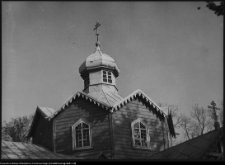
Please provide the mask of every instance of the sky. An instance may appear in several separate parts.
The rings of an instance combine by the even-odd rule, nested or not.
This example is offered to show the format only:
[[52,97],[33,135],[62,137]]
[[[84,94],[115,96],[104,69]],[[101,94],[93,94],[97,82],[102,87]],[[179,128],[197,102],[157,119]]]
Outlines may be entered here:
[[218,17],[205,6],[206,2],[92,2],[80,2],[38,1],[34,2],[28,1],[21,2],[5,1],[2,5],[2,121],[8,121],[12,118],[34,114],[37,106],[57,109],[75,93],[83,90],[83,81],[78,71],[79,67],[86,58],[95,51],[96,38],[94,28],[97,21],[102,25],[98,29],[102,52],[111,56],[116,62],[121,72],[116,81],[119,94],[124,97],[139,89],[149,96],[154,102],[177,105],[180,113],[188,114],[194,105],[198,104],[206,108],[213,99],[217,103],[223,99],[223,17]]

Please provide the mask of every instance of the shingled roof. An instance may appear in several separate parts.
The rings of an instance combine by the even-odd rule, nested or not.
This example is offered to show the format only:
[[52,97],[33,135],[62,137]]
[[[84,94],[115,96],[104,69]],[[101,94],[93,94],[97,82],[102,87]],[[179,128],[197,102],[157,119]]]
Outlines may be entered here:
[[43,147],[34,144],[18,142],[4,141],[3,139],[2,143],[1,154],[1,159],[79,159],[75,157],[52,152]]
[[223,136],[223,128],[221,128],[218,130],[211,131],[205,134],[179,144],[170,148],[166,149],[162,151],[147,157],[147,159],[203,159],[212,151],[213,147],[215,147],[221,139]]

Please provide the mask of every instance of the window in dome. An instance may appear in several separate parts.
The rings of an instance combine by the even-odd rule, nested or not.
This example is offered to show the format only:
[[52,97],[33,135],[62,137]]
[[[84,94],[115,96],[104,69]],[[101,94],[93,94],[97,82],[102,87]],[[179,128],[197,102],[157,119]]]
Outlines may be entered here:
[[108,71],[103,71],[103,82],[110,83],[112,83],[112,73]]

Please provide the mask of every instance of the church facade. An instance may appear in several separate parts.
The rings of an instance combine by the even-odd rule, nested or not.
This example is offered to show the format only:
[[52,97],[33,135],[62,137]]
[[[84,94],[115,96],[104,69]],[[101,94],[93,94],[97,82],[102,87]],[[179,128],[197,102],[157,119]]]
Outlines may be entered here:
[[57,110],[51,108],[41,107],[37,107],[32,124],[27,137],[32,138],[32,143],[38,145],[42,146],[54,152],[73,156],[78,158],[87,159],[141,159],[152,155],[169,147],[169,131],[167,121],[167,116],[158,105],[145,94],[141,90],[137,90],[124,98],[119,93],[116,84],[116,79],[119,75],[120,71],[113,58],[106,54],[102,53],[99,42],[97,39],[95,52],[87,57],[85,61],[81,65],[79,69],[80,75],[84,82],[84,87],[82,91],[78,91]]

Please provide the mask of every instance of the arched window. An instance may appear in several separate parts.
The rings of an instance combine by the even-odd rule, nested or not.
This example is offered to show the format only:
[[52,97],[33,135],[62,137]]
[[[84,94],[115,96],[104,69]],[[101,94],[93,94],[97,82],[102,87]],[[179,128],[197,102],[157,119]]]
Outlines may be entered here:
[[91,129],[90,124],[89,124],[81,119],[75,123],[72,127],[72,135],[73,145],[73,149],[81,149],[90,148],[91,146]]
[[150,138],[148,128],[146,124],[142,121],[140,119],[136,119],[138,120],[133,121],[131,125],[132,129],[132,135],[133,147],[138,148],[143,148],[147,149],[150,148]]

